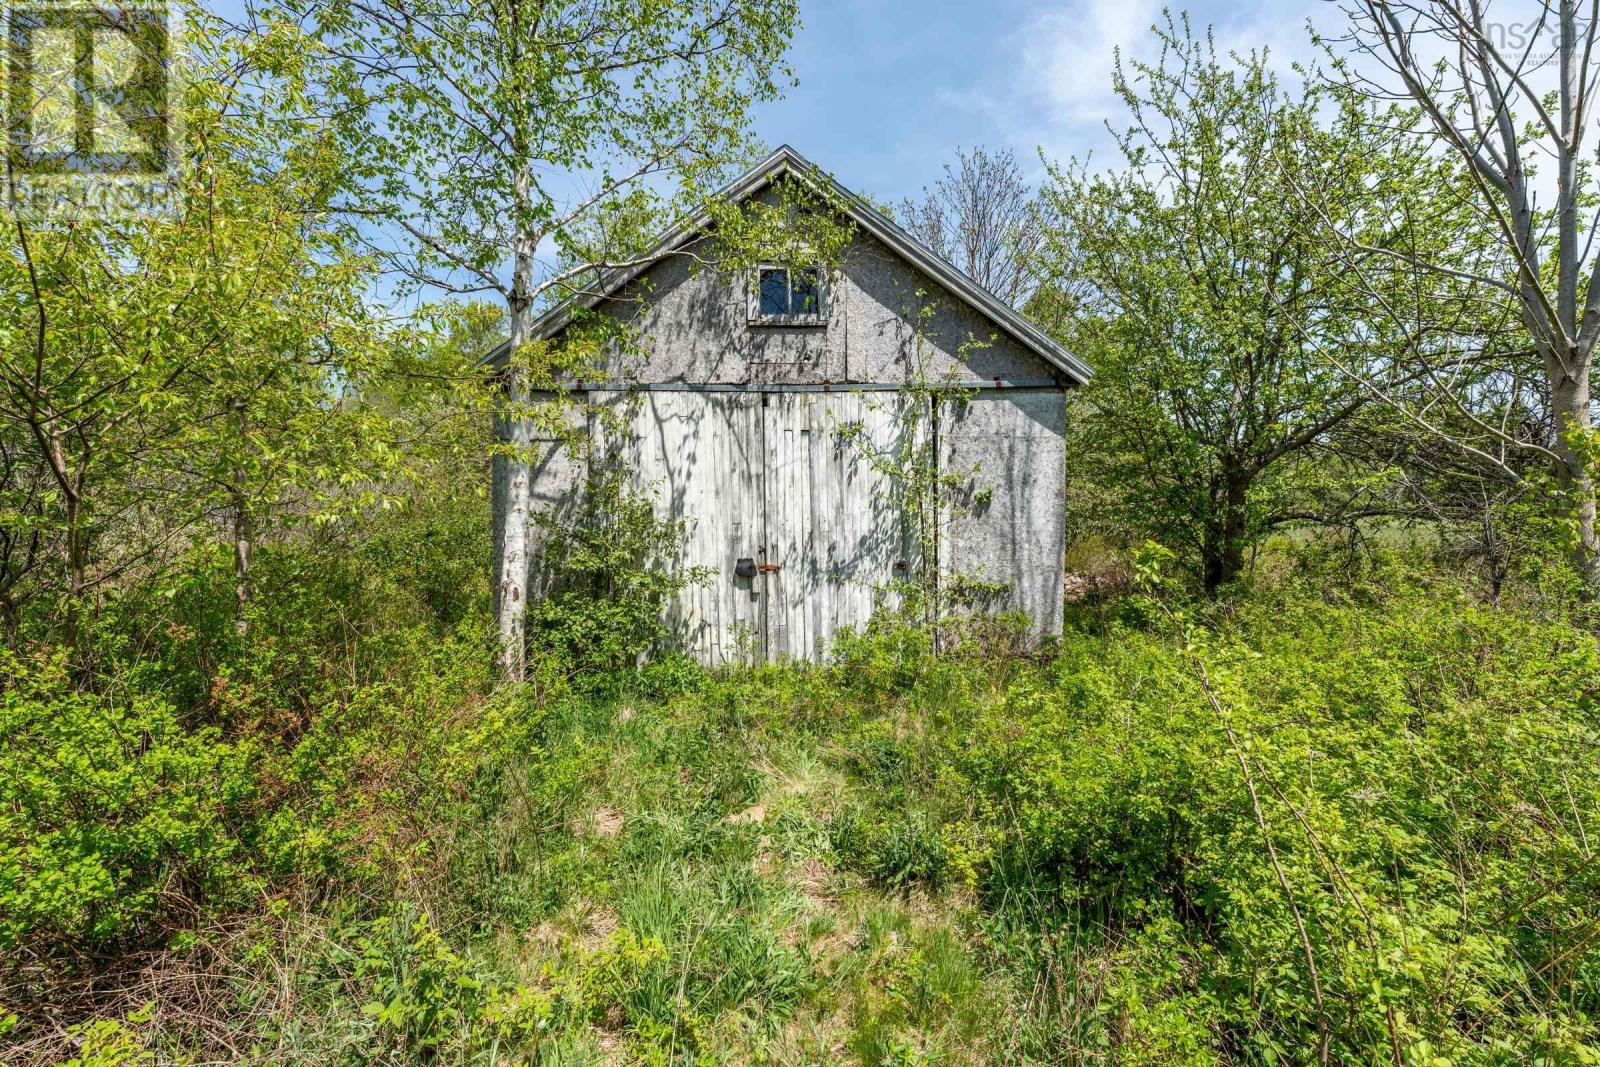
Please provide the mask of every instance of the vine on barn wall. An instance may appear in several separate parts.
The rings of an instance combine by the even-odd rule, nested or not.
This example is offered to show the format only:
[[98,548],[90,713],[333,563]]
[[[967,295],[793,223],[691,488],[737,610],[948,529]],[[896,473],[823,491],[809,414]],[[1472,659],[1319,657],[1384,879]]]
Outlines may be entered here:
[[897,429],[887,450],[872,440],[861,421],[840,422],[835,431],[866,459],[871,469],[889,478],[906,523],[912,557],[908,574],[890,579],[884,590],[899,598],[899,614],[933,630],[954,610],[976,610],[998,601],[1009,592],[1009,584],[948,570],[940,558],[940,546],[949,542],[944,535],[958,518],[982,509],[993,499],[993,486],[966,490],[982,469],[978,464],[955,466],[940,463],[941,442],[977,391],[960,380],[956,367],[991,343],[971,336],[957,348],[955,360],[941,373],[933,363],[937,350],[929,341],[929,332],[941,306],[923,287],[914,291],[915,310],[904,318],[910,327],[903,346],[907,371],[903,387],[884,402],[858,391],[869,411],[888,412]]

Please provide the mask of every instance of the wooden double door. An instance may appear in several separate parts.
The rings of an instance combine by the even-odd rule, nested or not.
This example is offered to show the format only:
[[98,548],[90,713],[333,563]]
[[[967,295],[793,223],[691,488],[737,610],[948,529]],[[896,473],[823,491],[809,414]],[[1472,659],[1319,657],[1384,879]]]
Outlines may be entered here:
[[896,582],[913,578],[922,566],[897,471],[905,464],[908,442],[925,424],[899,392],[655,390],[628,397],[623,448],[638,489],[654,494],[658,513],[683,523],[684,535],[674,567],[706,569],[711,578],[685,588],[668,608],[667,619],[679,645],[708,665],[747,660],[820,659],[841,627],[861,627],[894,596]]

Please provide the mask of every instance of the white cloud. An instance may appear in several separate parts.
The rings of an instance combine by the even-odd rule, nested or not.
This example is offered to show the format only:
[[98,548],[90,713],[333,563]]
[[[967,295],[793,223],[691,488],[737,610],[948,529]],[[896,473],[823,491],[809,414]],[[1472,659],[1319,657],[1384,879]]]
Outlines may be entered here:
[[1113,103],[1112,80],[1115,50],[1139,50],[1149,38],[1149,29],[1161,12],[1157,0],[1083,0],[1064,10],[1040,13],[1025,26],[1019,37],[1018,95],[1032,99],[1033,106],[1048,109],[1050,125],[1074,125],[1101,120]]
[[1315,61],[1319,56],[1306,31],[1307,17],[1326,18],[1328,5],[1317,0],[1257,0],[1253,2],[1173,4],[1172,0],[1072,0],[1067,5],[1038,11],[1017,29],[1011,51],[1018,58],[1015,68],[980,91],[968,91],[960,103],[986,113],[1010,143],[1041,148],[1047,158],[1105,154],[1110,145],[1104,128],[1108,117],[1119,128],[1124,109],[1111,88],[1116,53],[1129,59],[1155,59],[1160,46],[1151,28],[1164,20],[1163,8],[1173,6],[1175,15],[1187,5],[1196,35],[1213,26],[1219,54],[1267,49],[1273,67],[1291,86],[1298,79],[1292,69],[1295,62]]

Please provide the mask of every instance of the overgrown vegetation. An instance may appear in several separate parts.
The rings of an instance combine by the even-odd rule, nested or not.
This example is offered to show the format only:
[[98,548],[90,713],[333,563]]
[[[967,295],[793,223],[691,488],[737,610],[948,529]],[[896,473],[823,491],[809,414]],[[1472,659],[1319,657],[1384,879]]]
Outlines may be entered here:
[[[740,669],[718,675],[663,657],[602,693],[546,679],[494,696],[484,580],[472,583],[478,630],[448,624],[456,599],[430,606],[365,568],[379,549],[340,565],[310,548],[294,562],[330,575],[279,601],[263,596],[255,650],[211,666],[232,725],[315,694],[316,718],[294,730],[178,730],[157,698],[193,682],[191,652],[147,669],[128,703],[72,697],[46,664],[8,691],[9,771],[63,761],[60,733],[98,743],[95,778],[7,773],[8,840],[32,838],[33,848],[6,854],[7,927],[10,1002],[21,1007],[74,987],[113,1022],[78,1034],[87,1063],[115,1048],[255,1062],[957,1062],[1217,1062],[1390,1057],[1459,1063],[1583,1062],[1596,1038],[1592,815],[1598,803],[1600,656],[1588,631],[1513,607],[1491,608],[1427,565],[1383,558],[1335,595],[1320,592],[1343,563],[1318,549],[1289,553],[1281,580],[1225,607],[1192,604],[1154,579],[1158,555],[1142,560],[1148,592],[1080,617],[1048,658],[934,657],[924,629],[892,620],[843,642],[831,667]],[[156,617],[173,630],[230,593],[226,568],[215,563]],[[388,543],[414,550],[438,542],[426,565],[445,567],[469,536],[467,523],[443,531],[418,515]],[[388,601],[383,623],[311,636],[286,625],[313,604],[328,617]],[[304,644],[345,649],[352,671],[308,672],[279,688]],[[48,1015],[27,1014],[10,1034],[19,1050],[63,1048]],[[111,970],[92,958],[115,946],[126,955]]]
[[[7,1063],[662,1064],[1582,1064],[1600,1061],[1600,721],[1589,431],[1558,365],[1533,375],[1497,241],[1468,231],[1483,192],[1431,149],[1415,116],[1373,112],[1349,83],[1286,98],[1259,57],[1224,59],[1169,21],[1164,65],[1128,65],[1118,87],[1139,124],[1120,175],[1059,171],[1040,201],[1020,187],[1006,155],[941,188],[941,212],[984,212],[955,188],[1006,190],[972,252],[1047,258],[995,266],[1037,318],[1104,368],[1077,410],[1065,631],[1042,646],[1019,621],[986,613],[993,584],[923,568],[865,633],[842,633],[823,664],[704,668],[670,650],[661,610],[697,573],[663,566],[683,533],[639,487],[595,464],[573,521],[550,531],[546,576],[510,662],[491,557],[489,457],[526,458],[490,425],[529,412],[529,389],[596,352],[520,346],[508,396],[480,362],[505,325],[498,309],[443,302],[391,323],[367,299],[385,262],[372,231],[423,217],[398,156],[495,154],[471,116],[505,111],[522,140],[492,190],[472,170],[430,170],[457,205],[449,247],[403,264],[414,276],[486,271],[525,330],[534,237],[625,253],[664,218],[626,176],[571,218],[515,177],[638,152],[645,176],[682,172],[674,204],[747,149],[746,107],[774,93],[792,6],[561,4],[563,37],[434,4],[424,14],[452,31],[435,74],[487,64],[506,76],[473,98],[322,47],[362,37],[379,5],[271,6],[248,28],[194,21],[186,115],[196,154],[171,216],[16,224],[0,269],[0,485],[0,1045]],[[903,494],[924,557],[973,486],[934,456],[927,420],[960,409],[963,389],[916,364],[887,446],[841,427]],[[734,258],[773,244],[827,261],[848,236],[801,192],[747,216],[716,208]],[[619,48],[623,71],[541,69],[543,95],[587,85],[563,119],[510,91],[531,39],[600,67]],[[514,250],[468,222],[511,202]],[[1430,287],[1368,267],[1453,263]],[[378,189],[391,218],[352,216],[346,197]],[[407,22],[383,24],[412,59],[434,54]],[[563,264],[539,284],[554,293],[594,268]],[[799,202],[823,241],[785,233]],[[358,168],[349,149],[389,138]],[[596,119],[620,92],[633,113]]]

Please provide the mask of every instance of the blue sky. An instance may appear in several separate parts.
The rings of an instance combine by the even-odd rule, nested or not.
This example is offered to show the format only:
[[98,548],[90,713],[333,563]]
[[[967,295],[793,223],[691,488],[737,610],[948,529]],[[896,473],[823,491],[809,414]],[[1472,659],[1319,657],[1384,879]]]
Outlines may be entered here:
[[[781,100],[759,108],[755,131],[770,146],[788,143],[854,191],[891,205],[935,182],[960,147],[1012,148],[1030,181],[1043,177],[1040,155],[1058,161],[1090,155],[1101,165],[1113,165],[1105,120],[1124,121],[1110,88],[1113,50],[1136,56],[1152,53],[1151,25],[1162,18],[1163,0],[800,0],[802,25],[788,59],[798,81]],[[1337,29],[1343,18],[1333,0],[1195,0],[1172,7],[1189,12],[1197,30],[1213,26],[1222,51],[1268,48],[1286,74],[1294,61],[1315,56],[1306,26],[1309,18],[1325,29]],[[237,17],[248,0],[202,0],[224,16]]]
[[[1149,52],[1150,25],[1162,16],[1160,0],[988,0],[976,3],[920,3],[915,0],[801,0],[803,24],[790,58],[799,83],[784,100],[761,108],[756,129],[769,144],[788,143],[853,189],[883,201],[897,201],[935,180],[958,146],[1010,147],[1031,175],[1037,175],[1039,150],[1056,159],[1107,151],[1104,121],[1117,110],[1109,96],[1113,48],[1135,55]],[[1327,29],[1338,28],[1340,13],[1328,0],[1199,0],[1186,6],[1198,28],[1213,25],[1223,48],[1269,47],[1283,67],[1314,53],[1305,27],[1308,17]]]

